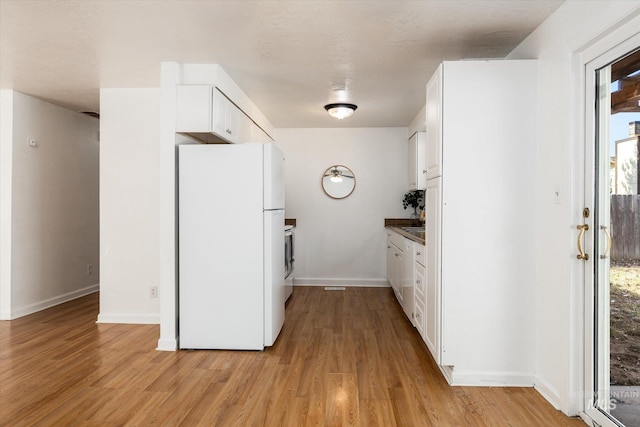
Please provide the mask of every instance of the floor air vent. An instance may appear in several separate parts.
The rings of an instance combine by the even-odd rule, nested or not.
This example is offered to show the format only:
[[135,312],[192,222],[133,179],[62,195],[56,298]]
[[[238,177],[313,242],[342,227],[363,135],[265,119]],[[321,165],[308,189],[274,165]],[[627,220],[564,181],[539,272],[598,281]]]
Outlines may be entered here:
[[337,286],[330,286],[323,288],[328,291],[344,291],[345,289],[345,287]]

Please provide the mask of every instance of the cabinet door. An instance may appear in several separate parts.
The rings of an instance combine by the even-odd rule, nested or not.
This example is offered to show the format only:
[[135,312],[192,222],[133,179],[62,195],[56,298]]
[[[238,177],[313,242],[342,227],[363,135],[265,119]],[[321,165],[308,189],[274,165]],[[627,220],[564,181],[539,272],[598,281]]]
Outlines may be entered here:
[[239,126],[239,134],[238,143],[248,143],[255,142],[252,139],[252,127],[253,123],[251,119],[247,115],[240,111],[239,117],[240,121]]
[[226,97],[222,93],[215,88],[212,95],[212,114],[213,132],[214,132],[221,136],[225,136],[227,132],[226,131],[226,104],[228,101]]
[[176,131],[188,133],[207,133],[212,131],[211,115],[212,101],[212,87],[204,85],[185,85],[177,87],[176,98]]
[[426,187],[426,136],[426,132],[420,131],[412,135],[408,142],[408,176],[409,188],[410,190],[423,189]]
[[254,123],[252,121],[252,142],[265,144],[268,143],[272,142],[271,138],[258,126]]
[[403,252],[398,249],[394,247],[394,252],[395,257],[394,264],[395,262],[394,271],[394,282],[395,284],[394,289],[396,296],[402,307],[403,302],[402,298],[403,296],[402,291],[403,269],[404,260],[404,256]]
[[421,264],[415,263],[414,278],[415,291],[414,302],[414,324],[423,339],[425,339],[425,297],[424,293],[425,275],[425,269]]
[[251,120],[250,127],[250,142],[255,143],[263,143],[263,140],[261,136],[262,130],[252,121]]
[[213,127],[213,132],[230,142],[238,142],[239,138],[238,132],[239,124],[239,114],[240,112],[234,104],[222,93],[217,89],[213,91],[212,103],[213,105],[212,117]]
[[231,101],[225,98],[227,102],[225,106],[226,126],[226,132],[228,136],[228,140],[231,142],[236,143],[240,142],[240,115],[243,114]]
[[418,172],[417,167],[418,143],[418,134],[416,131],[410,138],[408,142],[408,175],[409,189],[414,190],[418,188]]
[[426,132],[421,131],[416,134],[417,138],[416,145],[416,173],[417,189],[425,189],[427,181],[427,167],[426,169],[427,160],[426,156],[427,146]]
[[414,269],[413,242],[405,237],[404,241],[402,262],[401,266],[402,270],[401,277],[401,287],[400,291],[402,298],[402,306],[408,319],[413,323],[414,303]]
[[426,138],[427,142],[426,159],[426,180],[431,179],[442,175],[442,97],[443,75],[443,67],[442,63],[426,85]]
[[441,216],[442,212],[441,205],[442,196],[441,192],[442,178],[438,177],[427,181],[425,196],[427,211],[425,229],[427,237],[426,244],[426,263],[425,312],[425,341],[437,364],[443,364],[441,356],[441,253]]
[[395,268],[396,264],[395,257],[395,253],[393,245],[390,240],[390,235],[391,234],[387,233],[388,238],[387,239],[387,249],[386,253],[387,265],[387,278],[390,285],[395,289],[395,284],[394,286],[395,278]]

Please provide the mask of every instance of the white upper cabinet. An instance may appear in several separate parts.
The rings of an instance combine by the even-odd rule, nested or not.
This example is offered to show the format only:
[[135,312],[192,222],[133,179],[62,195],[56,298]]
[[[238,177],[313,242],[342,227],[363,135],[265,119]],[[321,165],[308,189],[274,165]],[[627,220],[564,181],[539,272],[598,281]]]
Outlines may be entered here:
[[[206,143],[217,142],[228,142],[232,143],[249,142],[249,140],[244,141],[240,134],[241,127],[245,118],[251,122],[251,119],[247,116],[221,92],[215,87],[208,85],[181,85],[177,87],[176,100],[176,132],[186,133]],[[246,135],[250,139],[250,131]]]
[[267,143],[272,142],[272,139],[258,126],[254,123],[252,121],[251,132],[251,142],[266,144]]
[[426,173],[426,132],[415,132],[408,141],[408,153],[409,155],[408,166],[409,190],[425,189],[426,185],[427,176]]
[[239,138],[238,143],[245,143],[256,142],[252,140],[252,127],[256,126],[250,118],[244,113],[240,112],[239,123]]
[[442,98],[443,76],[443,65],[441,64],[436,71],[427,84],[426,89],[426,179],[431,179],[442,175]]
[[205,85],[186,85],[177,87],[176,100],[176,131],[187,133],[207,133],[212,131],[212,99],[213,87]]
[[213,132],[218,135],[232,143],[240,142],[239,129],[240,115],[243,114],[227,97],[218,90],[214,88],[213,93]]

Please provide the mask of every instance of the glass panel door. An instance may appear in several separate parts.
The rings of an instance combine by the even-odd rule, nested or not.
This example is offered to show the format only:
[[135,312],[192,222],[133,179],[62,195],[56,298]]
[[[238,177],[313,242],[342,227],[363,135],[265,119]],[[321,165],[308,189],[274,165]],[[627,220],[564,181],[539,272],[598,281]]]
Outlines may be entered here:
[[592,136],[593,146],[585,148],[586,191],[585,201],[592,206],[592,212],[585,208],[584,223],[578,226],[580,236],[586,240],[579,240],[578,246],[585,245],[578,258],[585,261],[586,326],[586,414],[599,426],[640,426],[640,224],[638,175],[640,138],[640,50],[593,71],[590,78],[595,88]]

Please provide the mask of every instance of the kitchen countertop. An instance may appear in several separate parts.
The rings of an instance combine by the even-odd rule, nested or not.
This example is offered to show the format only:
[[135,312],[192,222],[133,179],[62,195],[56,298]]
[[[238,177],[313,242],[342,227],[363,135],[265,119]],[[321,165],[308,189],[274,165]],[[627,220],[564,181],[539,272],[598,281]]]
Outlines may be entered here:
[[[426,242],[426,236],[424,231],[404,230],[403,227],[416,227],[414,220],[410,219],[385,219],[385,228],[389,229],[411,240],[419,243],[425,246]],[[422,229],[424,230],[424,223],[422,223]]]

